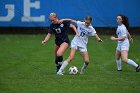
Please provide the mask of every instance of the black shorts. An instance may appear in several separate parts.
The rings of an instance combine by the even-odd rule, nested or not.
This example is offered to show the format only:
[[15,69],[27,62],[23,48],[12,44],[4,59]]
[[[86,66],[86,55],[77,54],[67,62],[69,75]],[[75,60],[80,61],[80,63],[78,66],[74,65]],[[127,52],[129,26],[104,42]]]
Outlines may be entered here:
[[61,44],[65,42],[66,43],[69,45],[70,45],[70,40],[68,39],[64,41],[60,41],[56,40],[55,43],[56,45],[60,47]]

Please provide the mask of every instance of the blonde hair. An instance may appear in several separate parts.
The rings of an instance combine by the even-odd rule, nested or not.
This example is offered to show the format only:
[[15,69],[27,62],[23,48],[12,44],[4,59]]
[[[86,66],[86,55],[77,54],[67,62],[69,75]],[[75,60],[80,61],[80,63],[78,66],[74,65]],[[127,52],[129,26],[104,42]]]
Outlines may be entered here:
[[57,17],[57,14],[53,12],[51,14],[50,12],[50,17],[53,16]]

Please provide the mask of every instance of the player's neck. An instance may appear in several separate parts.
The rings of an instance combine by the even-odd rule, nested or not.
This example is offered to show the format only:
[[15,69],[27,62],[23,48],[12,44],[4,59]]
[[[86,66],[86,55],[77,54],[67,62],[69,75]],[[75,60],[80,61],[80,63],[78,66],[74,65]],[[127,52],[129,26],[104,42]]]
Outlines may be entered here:
[[117,24],[120,26],[123,24],[121,23]]
[[55,24],[59,24],[59,20],[57,19],[52,23]]
[[89,28],[89,25],[85,25],[86,28]]

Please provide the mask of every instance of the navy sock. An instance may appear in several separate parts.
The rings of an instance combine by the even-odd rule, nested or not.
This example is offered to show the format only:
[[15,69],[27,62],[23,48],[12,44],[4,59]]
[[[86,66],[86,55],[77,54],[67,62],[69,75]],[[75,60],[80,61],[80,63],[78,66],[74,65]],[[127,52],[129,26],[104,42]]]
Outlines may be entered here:
[[63,56],[57,56],[55,60],[56,66],[57,68],[57,72],[59,70],[62,64],[63,58]]

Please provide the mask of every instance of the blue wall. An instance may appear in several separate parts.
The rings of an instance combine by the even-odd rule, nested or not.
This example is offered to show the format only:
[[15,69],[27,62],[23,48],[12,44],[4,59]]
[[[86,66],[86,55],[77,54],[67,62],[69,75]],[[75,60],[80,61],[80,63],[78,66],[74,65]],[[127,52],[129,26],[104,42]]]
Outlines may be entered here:
[[[117,25],[116,20],[116,16],[119,14],[123,14],[129,17],[130,24],[132,27],[136,27],[140,26],[140,0],[0,0],[0,27],[14,26],[29,27],[40,27],[45,26],[43,27],[49,26],[50,23],[48,19],[48,16],[50,12],[55,12],[57,13],[59,18],[70,18],[78,20],[83,20],[85,16],[89,15],[93,17],[93,19],[94,19],[92,24],[97,27],[106,27],[115,26]],[[26,15],[29,14],[26,12],[29,12],[24,10],[25,6],[29,4],[28,3],[24,4],[25,1],[30,1],[30,3],[38,3],[38,4],[35,4],[36,7],[38,7],[38,9],[35,9],[34,6],[31,9],[30,7],[30,16]],[[12,4],[13,6],[12,8],[10,5],[9,10],[9,16],[8,13],[8,9],[4,8],[6,7],[4,6],[8,4]],[[38,18],[33,19],[30,17],[37,17],[41,16],[42,14],[42,19],[36,20]],[[25,16],[24,20],[22,20],[22,17]],[[36,2],[37,1],[38,1],[40,3]],[[25,11],[25,15],[24,13]]]

